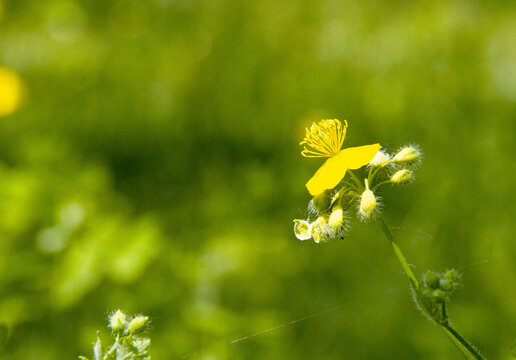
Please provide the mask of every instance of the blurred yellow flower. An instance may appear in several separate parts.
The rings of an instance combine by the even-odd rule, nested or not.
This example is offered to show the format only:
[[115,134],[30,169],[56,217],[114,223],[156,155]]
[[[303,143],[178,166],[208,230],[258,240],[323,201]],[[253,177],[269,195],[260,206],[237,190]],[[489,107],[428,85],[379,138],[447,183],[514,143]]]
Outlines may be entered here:
[[311,195],[316,196],[325,190],[334,188],[342,179],[345,175],[347,170],[357,169],[369,163],[374,157],[381,147],[380,144],[375,144],[348,148],[341,150],[342,145],[346,134],[347,126],[347,120],[342,124],[338,119],[332,119],[328,120],[322,120],[318,123],[313,123],[310,129],[307,128],[305,137],[299,145],[305,145],[301,155],[308,157],[329,157],[326,161],[318,170],[312,178],[307,182],[306,186]]
[[21,103],[22,93],[22,84],[21,80],[17,74],[11,70],[4,67],[0,67],[0,117],[9,115],[10,114],[17,110]]

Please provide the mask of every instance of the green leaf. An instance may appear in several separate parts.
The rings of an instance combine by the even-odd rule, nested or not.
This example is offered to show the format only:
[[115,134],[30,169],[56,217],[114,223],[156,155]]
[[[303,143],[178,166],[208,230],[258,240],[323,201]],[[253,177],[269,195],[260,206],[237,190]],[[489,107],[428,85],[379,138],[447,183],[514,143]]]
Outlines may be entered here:
[[97,340],[94,346],[94,352],[95,360],[101,360],[102,358],[102,348],[100,336],[99,332],[97,332]]

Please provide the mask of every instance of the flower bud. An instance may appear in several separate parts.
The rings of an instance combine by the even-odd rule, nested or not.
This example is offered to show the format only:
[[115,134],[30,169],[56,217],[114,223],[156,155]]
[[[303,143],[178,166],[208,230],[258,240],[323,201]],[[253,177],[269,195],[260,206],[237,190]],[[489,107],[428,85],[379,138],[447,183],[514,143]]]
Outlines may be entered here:
[[445,291],[450,292],[454,290],[455,290],[455,286],[452,280],[448,279],[441,279],[439,285],[440,288]]
[[445,301],[446,295],[444,291],[440,289],[437,289],[433,291],[431,296],[432,300],[433,301],[437,303],[441,303]]
[[427,288],[425,288],[422,293],[423,297],[427,298],[425,299],[430,299],[432,295],[432,293],[433,291]]
[[300,240],[307,240],[311,238],[312,237],[311,230],[312,227],[311,224],[304,220],[295,219],[294,222],[294,232],[296,237]]
[[326,190],[321,193],[317,195],[314,196],[311,202],[311,206],[313,209],[317,214],[321,214],[325,212],[330,206],[332,199],[332,197],[329,190]]
[[312,227],[312,236],[315,242],[318,243],[327,235],[327,222],[324,216],[320,216],[313,222]]
[[393,160],[398,163],[401,163],[414,161],[419,159],[421,155],[419,151],[414,147],[410,146],[402,148],[394,157]]
[[359,212],[363,219],[367,219],[367,218],[371,217],[377,208],[377,200],[374,194],[371,190],[367,188],[362,194],[359,208]]
[[458,271],[454,269],[450,269],[452,270],[447,270],[444,275],[444,279],[448,279],[454,282],[459,282],[460,278],[460,275]]
[[124,330],[126,326],[127,322],[127,318],[125,314],[120,310],[117,310],[114,314],[110,316],[109,321],[110,319],[109,327],[111,327],[112,331],[116,333],[116,332],[120,332]]
[[407,169],[403,169],[398,171],[393,175],[392,176],[390,180],[391,182],[397,184],[407,182],[413,179],[413,175],[414,175],[413,171]]
[[141,316],[141,315],[133,318],[129,324],[126,330],[126,333],[129,334],[134,335],[144,331],[150,319],[146,316]]
[[338,231],[342,226],[344,222],[344,213],[342,207],[338,206],[336,206],[333,210],[329,218],[328,223],[330,230],[334,231]]
[[380,150],[379,150],[374,157],[370,162],[369,165],[373,167],[379,167],[384,165],[388,163],[391,159],[389,155],[389,154],[386,153]]
[[438,289],[439,287],[440,281],[440,277],[435,273],[431,271],[427,271],[425,275],[425,279],[424,280],[428,287],[434,289]]

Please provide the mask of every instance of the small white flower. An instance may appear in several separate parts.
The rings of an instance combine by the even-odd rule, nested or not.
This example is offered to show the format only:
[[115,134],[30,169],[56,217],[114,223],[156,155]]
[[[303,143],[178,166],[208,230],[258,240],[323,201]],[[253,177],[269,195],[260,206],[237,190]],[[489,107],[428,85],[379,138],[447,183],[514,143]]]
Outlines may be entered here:
[[298,239],[302,241],[310,239],[312,236],[312,225],[308,222],[304,220],[295,219],[294,222],[294,231],[295,235]]

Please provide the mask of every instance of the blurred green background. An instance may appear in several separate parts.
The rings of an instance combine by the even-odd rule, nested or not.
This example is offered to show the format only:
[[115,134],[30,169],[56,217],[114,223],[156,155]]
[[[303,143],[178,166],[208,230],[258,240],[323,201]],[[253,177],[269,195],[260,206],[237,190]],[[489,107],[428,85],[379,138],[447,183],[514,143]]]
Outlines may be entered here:
[[[418,143],[426,155],[416,183],[383,192],[384,215],[417,273],[454,267],[464,272],[464,283],[448,309],[456,327],[491,359],[508,358],[516,330],[516,262],[514,177],[516,173],[514,155],[516,112],[516,3],[511,1],[357,1],[118,0],[0,0],[0,66],[21,82],[22,102],[0,118],[0,322],[9,327],[1,358],[18,360],[75,359],[79,354],[91,356],[97,328],[107,337],[106,314],[117,308],[150,316],[153,359],[459,359],[459,353],[440,331],[414,309],[403,273],[376,224],[356,224],[346,239],[319,245],[294,238],[292,218],[304,218],[309,197],[304,185],[322,161],[302,158],[298,144],[311,122],[326,118],[348,119],[349,127],[345,147],[379,142],[390,152],[407,143]],[[19,92],[3,78],[0,93],[5,98]],[[230,341],[259,333],[235,344]]]

